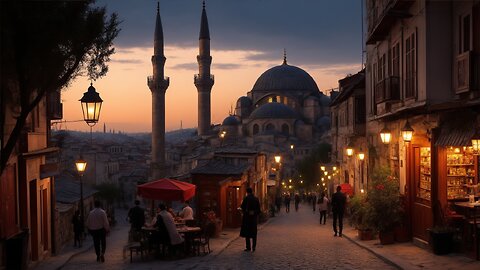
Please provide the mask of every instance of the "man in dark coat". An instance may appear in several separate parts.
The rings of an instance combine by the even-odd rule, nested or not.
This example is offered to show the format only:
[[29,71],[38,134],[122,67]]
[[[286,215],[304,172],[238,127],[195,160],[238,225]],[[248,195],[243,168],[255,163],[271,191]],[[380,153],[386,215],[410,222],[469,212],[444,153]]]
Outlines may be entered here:
[[333,216],[333,224],[334,236],[337,236],[337,220],[338,218],[339,226],[339,232],[338,236],[342,237],[343,223],[343,217],[346,204],[346,196],[345,194],[341,192],[341,186],[337,186],[337,192],[332,195],[332,201],[331,201]]
[[[241,206],[242,211],[243,215],[240,236],[246,238],[246,247],[244,251],[250,251],[254,252],[256,248],[257,232],[257,220],[260,213],[260,204],[258,198],[253,195],[253,190],[249,186],[247,189],[247,196],[243,200]],[[250,239],[252,239],[252,244],[251,246]]]
[[129,237],[130,241],[138,241],[139,236],[139,232],[140,232],[145,223],[145,216],[144,209],[140,207],[140,202],[139,200],[135,200],[135,206],[130,209],[128,213],[129,222],[131,223],[131,228]]

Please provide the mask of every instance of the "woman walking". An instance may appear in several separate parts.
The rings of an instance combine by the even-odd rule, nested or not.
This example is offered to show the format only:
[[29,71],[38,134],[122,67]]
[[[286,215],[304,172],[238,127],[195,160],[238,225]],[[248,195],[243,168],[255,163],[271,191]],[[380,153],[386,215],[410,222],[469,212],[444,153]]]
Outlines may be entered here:
[[322,192],[320,197],[318,200],[318,209],[320,213],[320,224],[322,224],[322,217],[323,219],[323,223],[325,226],[326,220],[326,214],[328,207],[328,205],[329,201],[324,192]]

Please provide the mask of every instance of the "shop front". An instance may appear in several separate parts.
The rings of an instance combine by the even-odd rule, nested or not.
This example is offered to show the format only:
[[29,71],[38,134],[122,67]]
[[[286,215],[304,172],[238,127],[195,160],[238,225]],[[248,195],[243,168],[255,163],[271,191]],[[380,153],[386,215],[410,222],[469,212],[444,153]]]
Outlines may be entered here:
[[[479,180],[479,172],[480,166],[477,153],[473,149],[471,140],[475,133],[477,121],[475,117],[462,117],[463,121],[453,120],[445,117],[435,125],[422,124],[414,126],[418,136],[406,145],[407,178],[406,193],[409,199],[409,205],[408,209],[413,237],[429,243],[428,229],[437,225],[449,225],[452,213],[466,220],[465,214],[458,206],[460,202],[464,202],[478,200],[480,195]],[[458,229],[463,230],[466,224],[460,224]],[[420,130],[427,131],[421,134]]]

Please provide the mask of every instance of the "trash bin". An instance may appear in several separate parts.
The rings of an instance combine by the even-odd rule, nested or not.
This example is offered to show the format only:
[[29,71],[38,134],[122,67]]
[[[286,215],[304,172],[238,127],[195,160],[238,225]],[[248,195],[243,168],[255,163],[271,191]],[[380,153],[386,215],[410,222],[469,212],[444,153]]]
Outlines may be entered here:
[[6,269],[10,269],[27,270],[28,248],[29,229],[24,229],[22,232],[6,241]]

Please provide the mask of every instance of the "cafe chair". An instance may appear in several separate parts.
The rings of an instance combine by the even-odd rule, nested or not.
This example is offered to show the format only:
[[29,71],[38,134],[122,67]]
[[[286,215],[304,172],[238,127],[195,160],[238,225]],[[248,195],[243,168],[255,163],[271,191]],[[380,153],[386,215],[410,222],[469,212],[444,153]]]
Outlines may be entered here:
[[467,227],[465,231],[466,231],[466,239],[471,239],[469,244],[466,245],[471,248],[473,257],[477,260],[479,260],[480,258],[480,207],[474,207],[470,214],[467,218],[466,223]]
[[198,225],[197,221],[195,220],[185,220],[185,225],[189,227],[197,227]]
[[197,254],[200,255],[200,247],[202,248],[203,252],[203,254],[207,254],[211,252],[211,250],[209,244],[209,240],[212,235],[214,235],[216,228],[214,223],[207,223],[199,235],[199,236],[193,239],[193,247],[194,247]]

